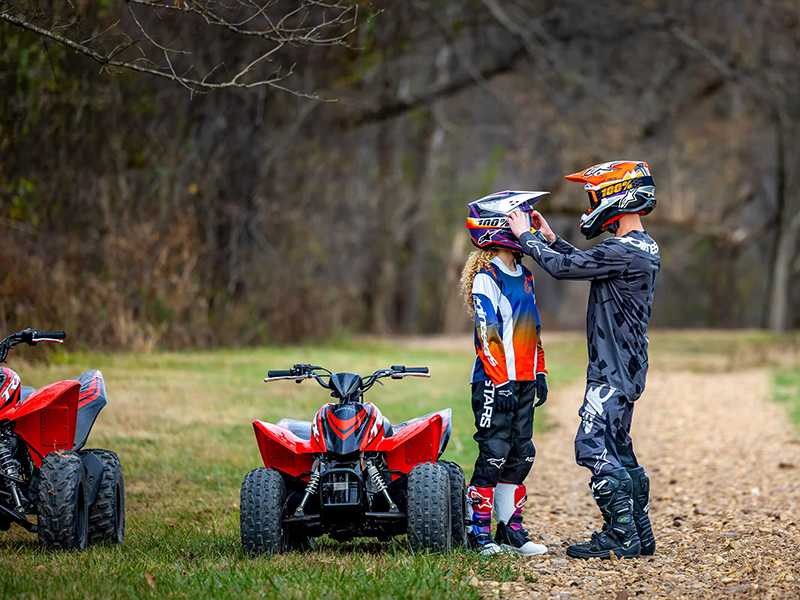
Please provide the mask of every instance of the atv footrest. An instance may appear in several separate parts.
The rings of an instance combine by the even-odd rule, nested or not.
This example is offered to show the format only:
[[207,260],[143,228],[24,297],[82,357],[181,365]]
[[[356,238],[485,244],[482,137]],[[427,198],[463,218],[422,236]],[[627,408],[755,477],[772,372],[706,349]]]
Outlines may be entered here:
[[382,519],[402,519],[407,517],[404,513],[396,512],[366,512],[365,515],[366,518]]
[[320,514],[311,514],[309,515],[303,515],[287,517],[283,518],[282,522],[287,524],[292,523],[306,523],[320,520]]

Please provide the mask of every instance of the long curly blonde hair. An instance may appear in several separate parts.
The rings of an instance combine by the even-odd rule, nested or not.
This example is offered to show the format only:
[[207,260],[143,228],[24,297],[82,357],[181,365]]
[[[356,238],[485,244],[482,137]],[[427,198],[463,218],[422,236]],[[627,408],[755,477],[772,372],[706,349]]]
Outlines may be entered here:
[[474,318],[474,306],[472,292],[472,288],[474,280],[478,272],[483,268],[489,265],[490,261],[497,255],[497,250],[476,250],[470,253],[462,272],[460,280],[461,288],[461,294],[465,308],[471,319]]

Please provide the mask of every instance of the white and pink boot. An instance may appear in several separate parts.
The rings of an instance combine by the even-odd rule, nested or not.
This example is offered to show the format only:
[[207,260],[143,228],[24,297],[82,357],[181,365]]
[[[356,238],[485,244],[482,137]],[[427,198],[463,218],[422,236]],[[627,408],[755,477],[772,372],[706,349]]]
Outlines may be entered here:
[[498,524],[496,534],[494,539],[503,551],[515,553],[526,556],[532,556],[547,553],[547,547],[541,544],[534,543],[530,538],[527,531],[522,528],[522,510],[527,500],[526,485],[518,484],[499,483],[494,490],[494,508],[496,519]]

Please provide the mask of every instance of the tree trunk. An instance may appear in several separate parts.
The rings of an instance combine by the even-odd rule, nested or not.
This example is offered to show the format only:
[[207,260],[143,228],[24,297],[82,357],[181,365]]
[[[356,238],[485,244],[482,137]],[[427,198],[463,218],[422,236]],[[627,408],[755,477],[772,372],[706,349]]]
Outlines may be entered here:
[[787,169],[787,162],[797,162],[800,157],[800,152],[796,151],[787,157],[786,140],[791,139],[792,129],[779,119],[777,125],[777,174],[776,178],[777,220],[776,237],[770,272],[770,288],[768,318],[768,328],[773,331],[786,331],[789,327],[790,289],[792,268],[797,242],[797,235],[800,228],[800,209],[797,191],[788,185],[788,173],[792,173],[792,169]]

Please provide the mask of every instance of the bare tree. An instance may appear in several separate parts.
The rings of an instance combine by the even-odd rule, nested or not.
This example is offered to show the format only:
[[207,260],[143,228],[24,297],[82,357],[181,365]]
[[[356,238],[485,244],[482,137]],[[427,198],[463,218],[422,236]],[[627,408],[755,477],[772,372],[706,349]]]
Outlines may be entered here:
[[[361,12],[369,16],[369,9],[359,11],[361,3],[347,0],[296,0],[289,2],[277,0],[110,0],[108,9],[74,0],[41,3],[36,0],[0,0],[0,19],[65,46],[99,63],[105,71],[131,70],[178,82],[194,94],[227,88],[249,88],[265,86],[307,97],[316,96],[287,88],[284,81],[294,73],[294,64],[285,60],[287,48],[346,45],[349,37],[363,21]],[[216,60],[202,56],[209,31],[221,38],[236,36],[253,39],[249,56],[229,56]]]

